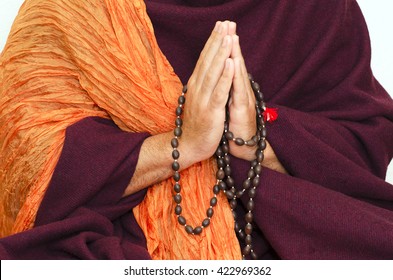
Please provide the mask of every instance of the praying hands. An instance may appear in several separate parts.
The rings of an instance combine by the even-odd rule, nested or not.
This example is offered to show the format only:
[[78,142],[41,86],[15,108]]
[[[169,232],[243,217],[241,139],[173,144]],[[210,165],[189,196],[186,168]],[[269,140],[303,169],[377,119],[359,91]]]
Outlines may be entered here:
[[[181,155],[179,159],[180,171],[196,163],[207,159],[213,156],[220,142],[224,129],[227,104],[230,116],[229,129],[238,137],[249,139],[256,134],[256,120],[255,97],[251,86],[240,46],[239,38],[236,34],[236,26],[234,22],[224,21],[226,22],[217,22],[201,53],[195,68],[188,82],[187,99],[184,109],[182,132],[178,149]],[[171,168],[171,148],[170,143],[173,136],[173,131],[149,137],[142,146],[135,173],[124,195],[129,195],[160,181],[169,178],[173,172]],[[246,145],[239,146],[230,141],[229,145],[231,154],[236,157],[250,161],[255,158],[256,147],[250,147]],[[286,171],[277,158],[271,146],[267,143],[263,165],[279,172],[286,173]]]
[[[370,71],[370,42],[364,18],[356,1],[321,1],[317,4],[295,5],[290,1],[157,0],[111,1],[68,1],[29,0],[22,6],[15,20],[0,60],[0,259],[145,259],[170,260],[305,259],[393,259],[393,193],[391,185],[383,180],[393,155],[393,102]],[[275,110],[268,107],[278,107],[279,119],[271,125],[267,123],[275,119]]]

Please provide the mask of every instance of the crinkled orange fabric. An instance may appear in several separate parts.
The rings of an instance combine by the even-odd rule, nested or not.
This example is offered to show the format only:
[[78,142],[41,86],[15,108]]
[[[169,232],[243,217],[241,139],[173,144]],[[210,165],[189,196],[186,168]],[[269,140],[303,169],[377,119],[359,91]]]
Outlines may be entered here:
[[[111,0],[27,0],[23,5],[15,21],[0,60],[0,230],[2,236],[26,230],[33,226],[36,213],[60,155],[67,127],[88,116],[98,116],[112,118],[121,129],[133,132],[148,132],[155,134],[173,129],[175,117],[174,110],[182,87],[178,78],[157,45],[150,20],[147,15],[143,1]],[[233,230],[233,218],[225,197],[221,195],[211,224],[199,237],[186,234],[184,228],[177,223],[172,198],[172,178],[150,188],[144,201],[133,211],[146,236],[148,249],[153,259],[237,259],[241,257],[238,242]],[[214,161],[210,160],[190,167],[182,173],[183,191],[183,210],[190,224],[198,225],[206,214],[214,183]]]

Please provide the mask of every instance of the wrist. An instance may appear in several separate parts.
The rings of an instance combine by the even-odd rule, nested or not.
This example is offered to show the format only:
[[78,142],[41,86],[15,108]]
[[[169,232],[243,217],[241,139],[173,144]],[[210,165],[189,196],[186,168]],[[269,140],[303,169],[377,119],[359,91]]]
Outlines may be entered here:
[[230,141],[229,144],[229,148],[230,154],[240,159],[251,161],[255,159],[256,157],[257,146],[250,147],[245,145],[241,146],[236,145],[233,141]]
[[181,138],[179,138],[179,145],[178,149],[180,153],[179,164],[180,162],[181,168],[181,169],[185,169],[198,162],[200,162],[206,159],[208,157],[204,157],[201,152],[199,148],[199,151],[196,145],[195,145],[191,142]]
[[277,157],[272,147],[268,141],[266,141],[265,157],[263,163],[262,161],[262,166],[276,171],[284,174],[288,174],[288,173]]

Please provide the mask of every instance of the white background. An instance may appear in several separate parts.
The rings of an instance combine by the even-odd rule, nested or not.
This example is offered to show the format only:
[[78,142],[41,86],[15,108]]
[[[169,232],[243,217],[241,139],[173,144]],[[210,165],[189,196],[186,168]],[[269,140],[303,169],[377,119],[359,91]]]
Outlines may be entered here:
[[[150,261],[140,260],[126,261],[122,260],[112,261],[36,261],[32,260],[16,261],[6,261],[1,262],[1,280],[28,279],[38,279],[42,280],[65,279],[123,280],[153,280],[160,279],[169,280],[200,279],[229,280],[234,279],[257,280],[265,279],[274,280],[286,280],[290,279],[297,280],[316,280],[346,279],[367,280],[373,279],[384,280],[391,280],[393,273],[392,262],[388,260],[349,260],[345,261],[335,260],[330,261],[308,260],[290,260],[238,261]],[[124,270],[131,267],[134,271],[142,269],[159,271],[164,269],[177,270],[183,269],[184,276],[170,275],[163,276],[150,274],[140,272],[136,275],[125,275]],[[255,268],[260,271],[262,267],[268,272],[267,266],[271,269],[269,276],[260,274],[242,275],[242,272],[235,276],[220,274],[220,268],[224,271],[231,269]],[[208,274],[204,273],[197,273],[201,269],[207,270]],[[191,276],[190,269],[193,271]]]
[[[393,0],[358,0],[358,2],[361,7],[369,28],[372,47],[372,68],[376,77],[389,93],[393,96],[393,18],[392,14],[393,8]],[[23,0],[0,0],[0,50],[3,49],[9,30],[21,4],[23,3]],[[388,172],[386,180],[391,183],[393,183],[393,163],[391,163]]]

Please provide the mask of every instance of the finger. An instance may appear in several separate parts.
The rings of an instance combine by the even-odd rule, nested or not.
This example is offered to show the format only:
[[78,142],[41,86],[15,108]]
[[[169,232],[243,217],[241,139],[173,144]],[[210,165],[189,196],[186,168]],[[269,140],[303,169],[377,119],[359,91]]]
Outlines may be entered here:
[[247,93],[247,88],[245,84],[241,67],[241,62],[239,57],[237,57],[233,59],[234,63],[234,75],[232,91],[231,98],[232,96],[232,104],[237,107],[244,106],[244,107],[248,107],[249,101],[249,97]]
[[[203,80],[207,70],[210,66],[214,58],[223,42],[223,38],[224,39],[228,32],[228,23],[222,22],[217,22],[216,28],[214,29],[205,46],[201,53],[196,65],[193,75],[195,79],[195,84],[200,85]],[[194,75],[195,72],[195,77]]]
[[202,62],[203,57],[204,57],[207,50],[210,46],[215,38],[219,36],[219,35],[222,31],[222,23],[221,21],[217,21],[214,28],[213,29],[200,54],[198,60],[191,76],[189,80],[189,84],[195,80],[198,74],[201,62]]
[[241,58],[242,60],[242,55],[240,45],[239,36],[235,34],[233,36],[232,34],[233,46],[231,54],[231,57],[234,58]]
[[228,35],[234,35],[236,34],[236,30],[237,26],[235,22],[229,21],[228,24]]
[[[227,35],[224,39],[220,49],[217,53],[212,62],[210,68],[206,69],[206,73],[203,80],[201,90],[207,94],[209,93],[211,95],[218,82],[220,78],[223,74],[224,69],[227,65],[226,66],[226,61],[229,57],[231,52],[232,46],[232,36]],[[231,63],[233,62],[228,62]]]
[[245,61],[241,51],[240,45],[239,36],[235,35],[233,37],[233,46],[231,56],[234,60],[239,61],[239,65],[240,69],[237,70],[240,70],[234,74],[238,74],[238,78],[243,80],[244,90],[243,94],[247,95],[247,101],[253,103],[251,104],[255,104],[255,97],[252,90],[248,76],[248,72],[246,68]]
[[[225,65],[221,76],[218,81],[216,86],[210,98],[209,106],[210,106],[212,110],[216,110],[216,109],[220,110],[225,107],[225,106],[227,102],[233,79],[234,73],[234,63],[232,59],[228,57],[225,61]],[[223,118],[225,117],[223,114]]]
[[232,93],[231,98],[232,96],[232,102],[234,106],[247,106],[249,102],[249,97],[247,92],[248,90],[247,85],[244,81],[244,73],[242,67],[243,62],[243,58],[241,52],[239,41],[239,37],[235,34],[232,38],[232,47],[231,56],[234,61],[234,76]]

